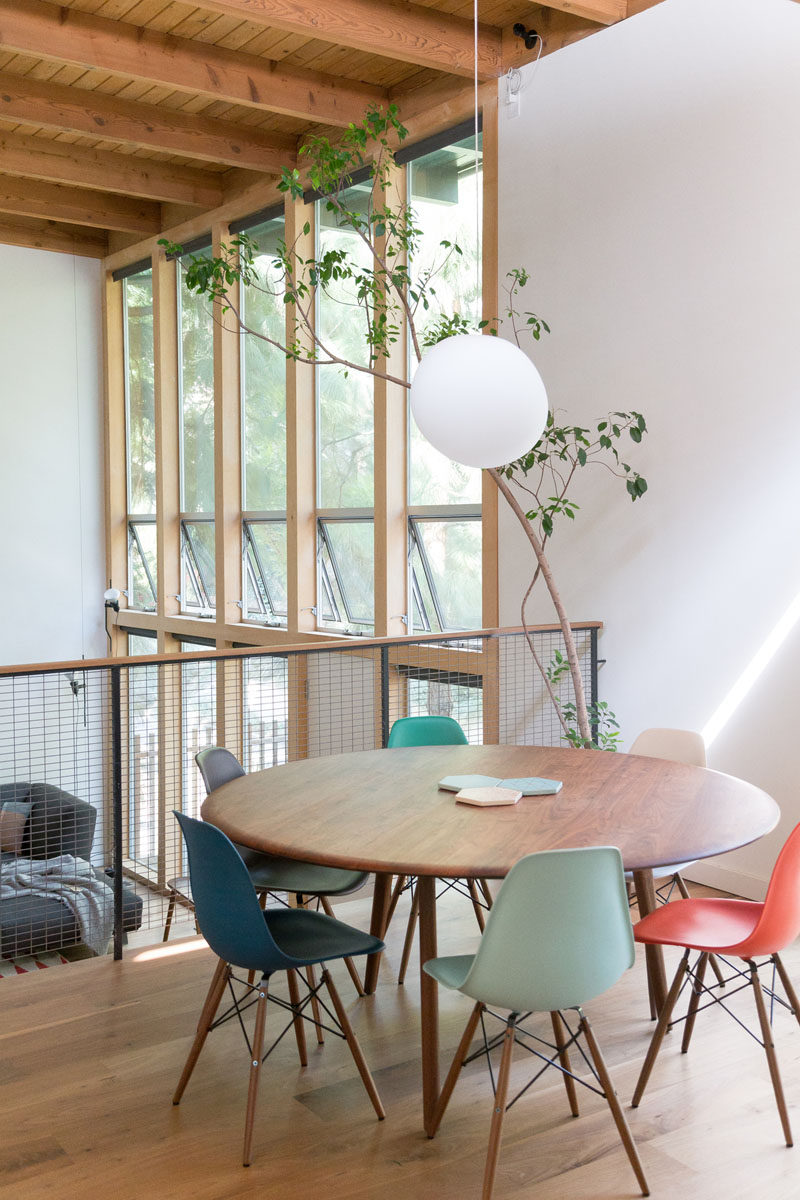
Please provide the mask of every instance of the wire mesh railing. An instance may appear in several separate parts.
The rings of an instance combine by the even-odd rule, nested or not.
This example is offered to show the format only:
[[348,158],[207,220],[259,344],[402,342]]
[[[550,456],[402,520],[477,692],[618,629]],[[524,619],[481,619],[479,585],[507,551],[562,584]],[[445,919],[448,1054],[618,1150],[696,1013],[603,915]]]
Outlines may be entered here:
[[[503,630],[396,640],[334,642],[264,650],[252,649],[104,660],[75,666],[0,670],[0,958],[13,959],[81,946],[102,954],[110,945],[118,958],[128,937],[149,941],[163,937],[168,913],[170,934],[189,933],[195,926],[186,881],[186,863],[173,809],[197,816],[206,792],[193,757],[205,746],[223,745],[236,754],[247,772],[264,770],[296,759],[385,747],[392,721],[407,715],[445,714],[458,720],[471,743],[562,745],[562,731],[523,631]],[[573,626],[587,700],[597,701],[597,624]],[[557,626],[530,630],[539,659],[546,664],[565,648]],[[559,677],[556,690],[561,703],[574,698],[569,675]]]

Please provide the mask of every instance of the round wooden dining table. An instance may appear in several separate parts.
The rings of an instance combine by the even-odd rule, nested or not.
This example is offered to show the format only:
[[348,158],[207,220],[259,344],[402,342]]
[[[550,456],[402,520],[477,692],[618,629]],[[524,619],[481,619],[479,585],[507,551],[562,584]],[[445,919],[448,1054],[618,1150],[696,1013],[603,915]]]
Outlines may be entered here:
[[[236,841],[268,853],[375,873],[372,932],[382,936],[393,875],[417,875],[421,963],[437,955],[436,878],[502,879],[519,858],[535,851],[608,844],[619,847],[626,869],[632,872],[641,915],[656,907],[652,869],[713,856],[753,842],[776,826],[780,814],[776,801],[755,786],[719,772],[663,760],[620,753],[507,745],[456,746],[371,750],[296,761],[240,777],[213,791],[202,805],[202,816]],[[499,779],[541,777],[563,782],[556,794],[524,798],[514,805],[481,809],[456,802],[454,794],[438,787],[445,776],[478,774]],[[438,997],[436,981],[421,971],[422,1091],[425,1129],[429,1131],[439,1093]],[[661,948],[646,947],[651,1008],[659,1010],[667,993]],[[367,968],[366,989],[374,991],[380,957],[374,955]]]

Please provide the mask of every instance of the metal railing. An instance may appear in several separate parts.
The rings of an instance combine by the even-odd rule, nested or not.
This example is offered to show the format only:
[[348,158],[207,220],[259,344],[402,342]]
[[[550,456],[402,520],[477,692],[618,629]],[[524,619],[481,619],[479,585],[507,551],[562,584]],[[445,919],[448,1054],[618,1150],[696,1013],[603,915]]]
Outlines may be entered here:
[[[402,716],[439,712],[457,718],[471,743],[563,744],[561,729],[522,630],[492,630],[401,639],[334,641],[263,650],[253,648],[0,669],[0,804],[31,821],[27,842],[5,847],[2,859],[4,884],[35,861],[66,855],[91,862],[101,902],[106,904],[115,957],[120,957],[128,933],[161,929],[174,878],[185,875],[186,864],[172,809],[196,814],[205,795],[193,757],[203,745],[224,744],[238,756],[246,771],[260,770],[294,759],[384,747],[393,721]],[[0,952],[5,958],[24,953],[35,943],[48,950],[82,941],[83,928],[65,902],[55,863],[44,908],[12,896],[0,899]],[[598,623],[574,625],[587,699],[597,701]],[[539,658],[547,664],[564,645],[559,628],[547,626],[531,630]],[[193,929],[190,906],[179,906],[173,928]],[[557,684],[561,701],[573,698],[568,676]],[[94,826],[87,841],[84,817]]]

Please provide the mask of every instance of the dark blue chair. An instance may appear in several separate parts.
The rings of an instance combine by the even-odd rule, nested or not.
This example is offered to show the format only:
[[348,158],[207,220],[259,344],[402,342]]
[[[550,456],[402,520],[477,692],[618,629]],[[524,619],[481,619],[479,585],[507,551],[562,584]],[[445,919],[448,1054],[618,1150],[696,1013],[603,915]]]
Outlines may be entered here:
[[[178,1105],[210,1031],[236,1017],[245,1029],[241,1014],[255,1002],[256,1013],[252,1043],[245,1032],[250,1062],[250,1075],[244,1138],[243,1165],[250,1165],[253,1127],[261,1066],[270,1051],[264,1052],[266,1010],[269,999],[293,1016],[273,1043],[273,1047],[293,1025],[302,1066],[307,1065],[303,1021],[307,1020],[319,1027],[319,1020],[307,1014],[306,1009],[314,1000],[323,1008],[330,1023],[324,1027],[347,1042],[367,1092],[380,1120],[385,1114],[377,1091],[326,964],[337,959],[383,951],[383,941],[321,913],[307,909],[281,908],[262,911],[246,866],[234,845],[220,829],[176,812],[187,848],[193,900],[204,937],[219,959],[201,1014],[194,1040],[173,1098],[173,1104]],[[269,982],[274,972],[287,971],[289,1000],[269,996]],[[321,983],[308,985],[299,970],[322,963]],[[235,968],[252,973],[260,979],[254,984],[234,974]],[[227,988],[232,1002],[220,1017],[216,1015]],[[319,995],[324,985],[329,995],[333,1012]],[[241,985],[238,995],[233,983]]]

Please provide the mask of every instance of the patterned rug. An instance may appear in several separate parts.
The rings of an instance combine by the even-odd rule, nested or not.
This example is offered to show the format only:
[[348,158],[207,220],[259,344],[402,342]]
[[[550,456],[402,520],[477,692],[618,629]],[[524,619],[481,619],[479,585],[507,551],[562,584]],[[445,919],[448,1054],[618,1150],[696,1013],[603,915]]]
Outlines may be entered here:
[[21,957],[15,960],[0,958],[0,979],[9,978],[69,962],[64,956],[57,952],[47,952],[38,955]]

